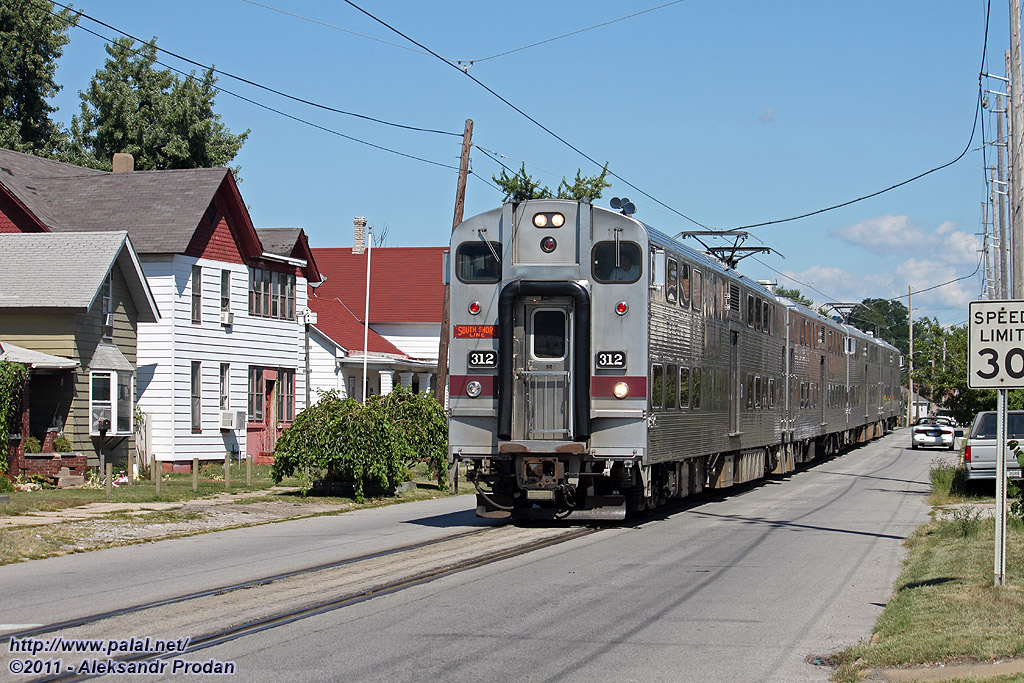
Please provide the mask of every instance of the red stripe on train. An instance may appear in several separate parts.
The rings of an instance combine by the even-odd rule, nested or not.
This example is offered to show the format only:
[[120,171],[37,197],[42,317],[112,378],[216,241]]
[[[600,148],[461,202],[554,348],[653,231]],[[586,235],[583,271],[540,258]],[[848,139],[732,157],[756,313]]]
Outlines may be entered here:
[[449,390],[451,396],[466,396],[466,387],[470,381],[478,381],[481,385],[481,392],[480,396],[487,397],[492,397],[496,395],[496,383],[497,377],[494,375],[449,375]]
[[628,397],[634,398],[647,396],[647,380],[646,376],[612,376],[603,375],[591,377],[591,395],[594,397],[614,397],[613,389],[616,384],[620,382],[625,382],[629,387]]

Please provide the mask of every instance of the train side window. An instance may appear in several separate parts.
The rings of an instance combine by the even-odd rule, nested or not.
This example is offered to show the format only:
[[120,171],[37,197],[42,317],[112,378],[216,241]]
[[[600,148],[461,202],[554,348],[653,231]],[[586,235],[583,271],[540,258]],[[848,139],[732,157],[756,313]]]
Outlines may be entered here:
[[754,326],[754,315],[755,317],[754,299],[753,295],[749,294],[747,296],[747,326],[753,328]]
[[761,298],[757,297],[754,303],[754,329],[760,331],[762,328],[762,316],[763,302]]
[[768,408],[774,408],[776,401],[776,385],[774,377],[768,377]]
[[694,310],[701,311],[703,299],[702,296],[702,283],[701,272],[696,269],[692,269],[692,290],[691,294],[692,306]]
[[690,408],[690,369],[687,367],[679,367],[679,404],[681,409],[686,409]]
[[676,259],[667,258],[666,281],[666,301],[669,303],[675,303],[677,298],[677,288],[678,266]]
[[595,244],[592,253],[592,273],[595,280],[605,283],[633,283],[640,279],[642,267],[642,254],[639,245],[629,242],[618,242],[619,250],[616,254],[616,241],[606,241]]
[[676,409],[677,404],[678,388],[677,384],[673,381],[677,374],[677,366],[672,364],[666,365],[665,386],[665,408],[673,410]]
[[533,312],[532,337],[533,357],[539,359],[557,360],[565,358],[567,349],[566,317],[565,310],[539,309]]
[[692,368],[692,381],[691,404],[694,409],[699,409],[701,405],[701,395],[702,391],[701,380],[701,368]]
[[650,409],[661,409],[663,405],[664,379],[663,374],[663,366],[660,364],[652,364],[651,377],[652,375],[651,388],[651,393],[649,399]]
[[765,300],[762,310],[762,330],[765,332],[770,334],[771,312],[771,306],[769,302]]
[[500,261],[502,245],[497,242],[467,242],[459,245],[456,252],[456,275],[460,281],[468,283],[497,283],[501,278],[501,266]]
[[759,376],[755,376],[754,380],[753,394],[754,408],[759,410],[763,404],[761,392],[762,390],[762,378]]
[[679,292],[680,304],[683,306],[689,306],[690,300],[690,277],[691,270],[689,264],[685,263],[681,264],[679,280]]
[[754,405],[753,399],[754,395],[754,377],[751,373],[747,373],[745,377],[745,406],[747,410],[752,410]]

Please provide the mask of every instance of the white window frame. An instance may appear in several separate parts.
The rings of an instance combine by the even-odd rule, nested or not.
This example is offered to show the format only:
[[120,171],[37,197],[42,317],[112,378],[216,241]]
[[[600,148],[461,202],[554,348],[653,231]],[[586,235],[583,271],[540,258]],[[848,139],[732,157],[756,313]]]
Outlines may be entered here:
[[[96,427],[96,422],[93,418],[95,409],[105,407],[109,409],[111,429],[106,432],[106,436],[130,436],[134,429],[134,374],[125,372],[118,372],[114,370],[97,370],[89,372],[89,436],[100,436],[100,431]],[[119,401],[117,393],[119,384],[118,380],[122,377],[128,377],[129,396],[127,400],[130,406],[129,415],[129,427],[127,431],[117,429]],[[96,399],[94,389],[95,379],[102,376],[109,380],[109,395],[106,401]]]

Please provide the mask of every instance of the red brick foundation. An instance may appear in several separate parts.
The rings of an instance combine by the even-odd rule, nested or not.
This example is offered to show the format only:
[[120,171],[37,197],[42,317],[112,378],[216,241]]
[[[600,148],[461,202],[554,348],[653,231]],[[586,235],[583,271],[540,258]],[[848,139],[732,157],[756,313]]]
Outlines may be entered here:
[[69,453],[57,454],[52,453],[29,453],[16,457],[12,463],[9,472],[10,477],[20,476],[41,475],[55,479],[63,468],[67,468],[70,475],[85,476],[87,461],[87,455],[78,453]]

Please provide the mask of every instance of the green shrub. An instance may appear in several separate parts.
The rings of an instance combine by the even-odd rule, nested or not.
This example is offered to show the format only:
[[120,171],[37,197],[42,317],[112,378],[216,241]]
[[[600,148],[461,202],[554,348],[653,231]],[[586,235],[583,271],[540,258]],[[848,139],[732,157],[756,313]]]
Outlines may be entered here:
[[426,460],[441,481],[445,472],[447,437],[445,413],[432,396],[412,393],[403,387],[396,387],[393,393],[369,397],[364,406],[352,399],[341,399],[337,392],[324,393],[318,402],[300,413],[277,441],[272,475],[276,481],[297,474],[306,492],[314,479],[352,483],[356,500],[362,502],[366,484],[374,483],[384,488],[391,488],[407,480],[410,465]]
[[9,478],[5,476],[0,475],[0,493],[9,492],[13,490],[13,486]]
[[73,446],[71,440],[64,436],[60,436],[54,439],[53,443],[54,451],[63,453],[73,452]]
[[25,453],[42,453],[42,447],[40,441],[35,437],[29,436],[24,439],[23,444]]

